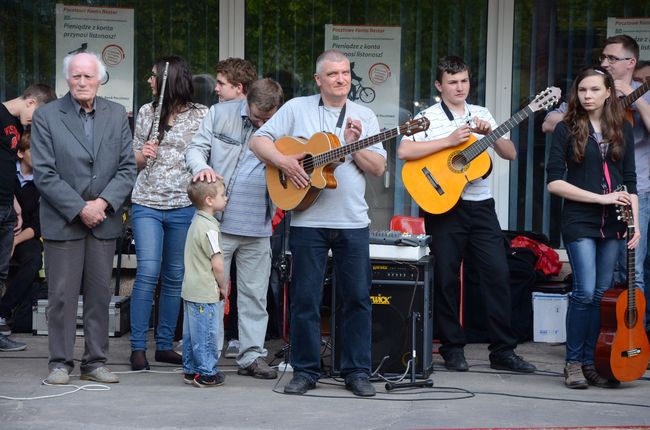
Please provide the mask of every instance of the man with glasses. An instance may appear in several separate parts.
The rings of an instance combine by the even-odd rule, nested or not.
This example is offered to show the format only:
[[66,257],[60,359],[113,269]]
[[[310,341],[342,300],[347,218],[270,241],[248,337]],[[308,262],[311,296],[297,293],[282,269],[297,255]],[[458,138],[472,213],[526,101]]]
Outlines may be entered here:
[[245,99],[236,98],[213,105],[187,149],[186,163],[195,181],[215,182],[218,177],[224,180],[228,202],[226,208],[218,219],[221,223],[221,249],[223,253],[225,274],[229,276],[231,263],[235,258],[237,273],[239,345],[237,357],[238,374],[264,379],[275,379],[278,373],[268,365],[264,359],[267,355],[264,343],[268,319],[266,301],[271,265],[271,255],[270,246],[272,207],[266,190],[265,165],[250,151],[248,143],[251,135],[272,116],[283,102],[283,94],[281,85],[269,78],[255,81],[250,86]]
[[[644,288],[644,263],[647,254],[648,232],[650,215],[650,93],[646,92],[627,109],[632,115],[635,146],[635,154],[637,181],[637,189],[639,200],[639,219],[637,223],[641,231],[641,239],[635,253],[635,278],[636,286],[645,290],[646,302],[650,301],[650,291]],[[602,53],[599,58],[600,65],[608,71],[613,77],[617,93],[620,97],[626,97],[642,84],[633,80],[636,66],[639,61],[639,46],[633,38],[627,35],[618,35],[607,38]],[[542,126],[542,130],[547,133],[552,132],[557,124],[563,119],[567,104],[563,103],[560,107],[547,115]],[[623,243],[619,260],[619,270],[618,281],[623,281],[627,272],[626,267],[626,258],[625,243]],[[650,306],[646,306],[646,331],[650,326]]]

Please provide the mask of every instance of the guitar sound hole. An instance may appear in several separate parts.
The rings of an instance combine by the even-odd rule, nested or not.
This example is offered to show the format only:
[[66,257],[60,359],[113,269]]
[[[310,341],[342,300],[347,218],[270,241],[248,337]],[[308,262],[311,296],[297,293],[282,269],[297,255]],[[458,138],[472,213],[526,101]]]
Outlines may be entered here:
[[451,168],[456,171],[461,172],[464,170],[468,163],[468,162],[465,156],[460,152],[453,154],[450,161]]

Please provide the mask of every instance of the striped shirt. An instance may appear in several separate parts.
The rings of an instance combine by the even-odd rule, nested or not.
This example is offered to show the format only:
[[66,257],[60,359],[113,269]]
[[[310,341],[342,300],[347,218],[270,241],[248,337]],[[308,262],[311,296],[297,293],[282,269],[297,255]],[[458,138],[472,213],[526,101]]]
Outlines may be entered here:
[[[438,103],[417,114],[416,118],[426,116],[430,122],[430,127],[425,131],[413,135],[410,139],[418,142],[436,140],[446,137],[475,117],[489,122],[493,130],[498,126],[488,109],[477,105],[465,104],[465,111],[463,116],[459,115],[452,111],[454,118],[453,122],[449,120],[442,107],[441,103]],[[461,199],[471,201],[482,201],[491,198],[492,194],[490,189],[488,180],[480,178],[467,184],[461,195]],[[482,135],[474,134],[479,139],[483,137]]]

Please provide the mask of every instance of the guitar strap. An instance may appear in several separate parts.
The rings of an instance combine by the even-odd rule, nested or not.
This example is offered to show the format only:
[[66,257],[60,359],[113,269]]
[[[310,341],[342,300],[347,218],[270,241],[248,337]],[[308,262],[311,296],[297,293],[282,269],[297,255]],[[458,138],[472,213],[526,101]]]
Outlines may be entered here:
[[[443,100],[442,99],[440,103],[443,110],[450,122],[454,122],[455,119],[453,114]],[[468,108],[467,110],[468,112],[468,117],[471,117],[471,113]]]
[[[334,134],[338,136],[338,134],[342,128],[346,112],[347,100],[343,107],[342,107],[334,130]],[[321,114],[320,116],[321,128],[322,131],[325,132],[324,127],[325,129],[324,118],[324,109],[325,111],[324,103],[321,96],[319,98],[319,110]],[[337,129],[339,130],[337,133]]]

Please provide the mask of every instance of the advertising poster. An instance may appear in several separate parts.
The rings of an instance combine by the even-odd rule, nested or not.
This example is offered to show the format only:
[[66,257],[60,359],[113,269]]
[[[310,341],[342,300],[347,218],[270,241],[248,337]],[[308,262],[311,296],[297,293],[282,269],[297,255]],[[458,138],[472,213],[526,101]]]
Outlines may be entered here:
[[56,4],[56,94],[60,97],[66,94],[68,89],[62,67],[64,57],[70,53],[86,51],[93,52],[100,56],[106,66],[107,76],[102,83],[98,94],[107,99],[123,105],[130,114],[133,110],[134,46],[134,9],[87,6],[76,6]]
[[621,34],[625,34],[635,39],[639,46],[640,50],[640,54],[639,56],[641,60],[650,60],[650,17],[636,18],[625,18],[607,17],[607,37],[609,37]]
[[325,29],[325,49],[337,49],[343,52],[350,60],[352,72],[352,87],[348,98],[373,110],[378,118],[380,128],[394,128],[398,126],[401,46],[401,27],[337,25],[326,24]]

